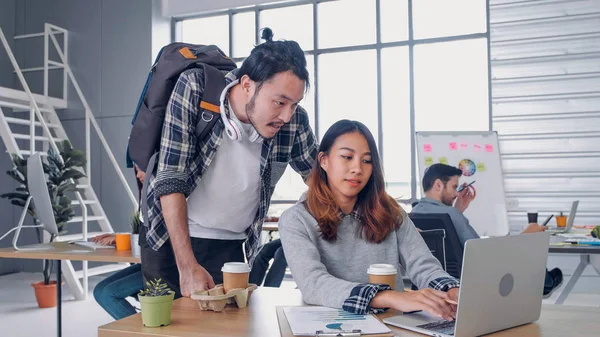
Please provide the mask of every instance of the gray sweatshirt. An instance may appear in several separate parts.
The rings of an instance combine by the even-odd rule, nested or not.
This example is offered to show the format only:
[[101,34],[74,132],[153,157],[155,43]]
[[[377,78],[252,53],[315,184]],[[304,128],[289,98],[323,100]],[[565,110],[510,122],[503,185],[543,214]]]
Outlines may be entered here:
[[[384,263],[394,265],[399,272],[401,264],[407,272],[408,276],[419,289],[428,287],[431,282],[439,278],[451,278],[442,268],[439,262],[431,253],[410,219],[404,214],[403,222],[399,229],[391,233],[381,244],[371,243],[360,237],[359,230],[362,223],[351,215],[346,215],[338,227],[338,237],[336,241],[326,241],[320,237],[320,232],[316,220],[300,202],[284,212],[279,220],[279,230],[286,258],[294,279],[302,293],[304,301],[310,304],[339,308],[350,295],[352,289],[362,283],[368,283],[367,269],[371,264]],[[400,290],[404,288],[401,275],[397,275],[395,289]]]

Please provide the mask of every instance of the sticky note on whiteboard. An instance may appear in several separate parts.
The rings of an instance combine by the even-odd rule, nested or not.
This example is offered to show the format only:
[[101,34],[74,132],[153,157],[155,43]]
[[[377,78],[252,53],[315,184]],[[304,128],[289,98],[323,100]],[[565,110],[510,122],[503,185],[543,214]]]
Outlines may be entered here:
[[443,164],[448,165],[448,161],[446,157],[440,157],[439,159],[439,163]]
[[458,146],[456,142],[450,142],[449,145],[450,150],[457,150],[458,148]]
[[486,168],[484,163],[481,162],[476,165],[477,171],[481,173],[486,171]]
[[482,149],[481,146],[482,145],[476,144],[473,145],[475,151],[480,151]]
[[488,152],[493,152],[493,146],[490,144],[486,144],[485,147],[485,151]]
[[468,148],[468,144],[466,143],[461,143],[460,146],[461,150],[462,148],[463,150]]
[[433,165],[433,158],[431,157],[426,157],[424,158],[425,166],[428,167],[430,166]]
[[424,144],[424,152],[432,152],[432,145],[430,144]]

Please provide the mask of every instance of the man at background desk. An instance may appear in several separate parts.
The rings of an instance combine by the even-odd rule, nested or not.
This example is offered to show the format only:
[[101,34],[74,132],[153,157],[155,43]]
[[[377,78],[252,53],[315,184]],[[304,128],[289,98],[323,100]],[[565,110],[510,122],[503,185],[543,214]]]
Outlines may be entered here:
[[[476,196],[475,190],[471,187],[464,184],[462,190],[458,191],[459,183],[459,179],[462,174],[461,170],[455,167],[439,163],[431,166],[426,170],[422,180],[422,184],[425,195],[412,210],[412,213],[416,213],[427,214],[432,213],[449,215],[456,230],[459,239],[464,248],[466,240],[480,238],[463,213]],[[562,270],[555,268],[550,271],[546,271],[546,275],[544,287],[544,298],[550,297],[553,291],[561,285],[563,279]],[[530,223],[522,233],[532,233],[541,232],[546,230],[546,226],[541,226],[536,223]]]

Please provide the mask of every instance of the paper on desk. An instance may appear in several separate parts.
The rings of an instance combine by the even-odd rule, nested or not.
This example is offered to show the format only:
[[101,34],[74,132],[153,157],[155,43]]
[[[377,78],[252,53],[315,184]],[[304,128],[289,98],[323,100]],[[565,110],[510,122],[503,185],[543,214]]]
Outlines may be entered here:
[[317,330],[321,330],[326,333],[346,331],[360,329],[362,334],[382,334],[392,332],[386,326],[370,314],[364,315],[351,314],[343,310],[317,306],[312,306],[308,307],[284,307],[283,309],[293,334],[297,336],[314,336]]
[[568,239],[580,239],[590,237],[590,235],[589,234],[579,233],[581,234],[575,233],[558,233],[557,236]]
[[105,246],[107,245],[102,245],[98,243],[82,240],[74,240],[76,241],[71,241],[68,243],[76,245],[83,246],[94,249],[115,249],[114,245]]

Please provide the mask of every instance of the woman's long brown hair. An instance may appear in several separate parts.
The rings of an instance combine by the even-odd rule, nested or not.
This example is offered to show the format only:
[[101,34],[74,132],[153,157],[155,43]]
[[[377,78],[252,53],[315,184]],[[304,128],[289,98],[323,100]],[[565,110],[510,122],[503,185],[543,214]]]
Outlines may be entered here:
[[[356,206],[360,214],[362,225],[361,233],[368,242],[381,243],[393,231],[401,225],[404,213],[397,202],[385,192],[385,181],[381,163],[374,138],[368,128],[358,121],[340,120],[331,126],[325,134],[319,148],[319,159],[321,153],[328,154],[336,140],[342,135],[355,132],[363,135],[366,139],[372,155],[372,173],[366,185],[358,194]],[[322,238],[328,241],[336,241],[338,226],[341,221],[339,216],[340,209],[328,184],[327,173],[320,167],[320,160],[317,160],[314,165],[309,178],[307,197],[304,203],[307,209],[315,218],[320,228]]]

